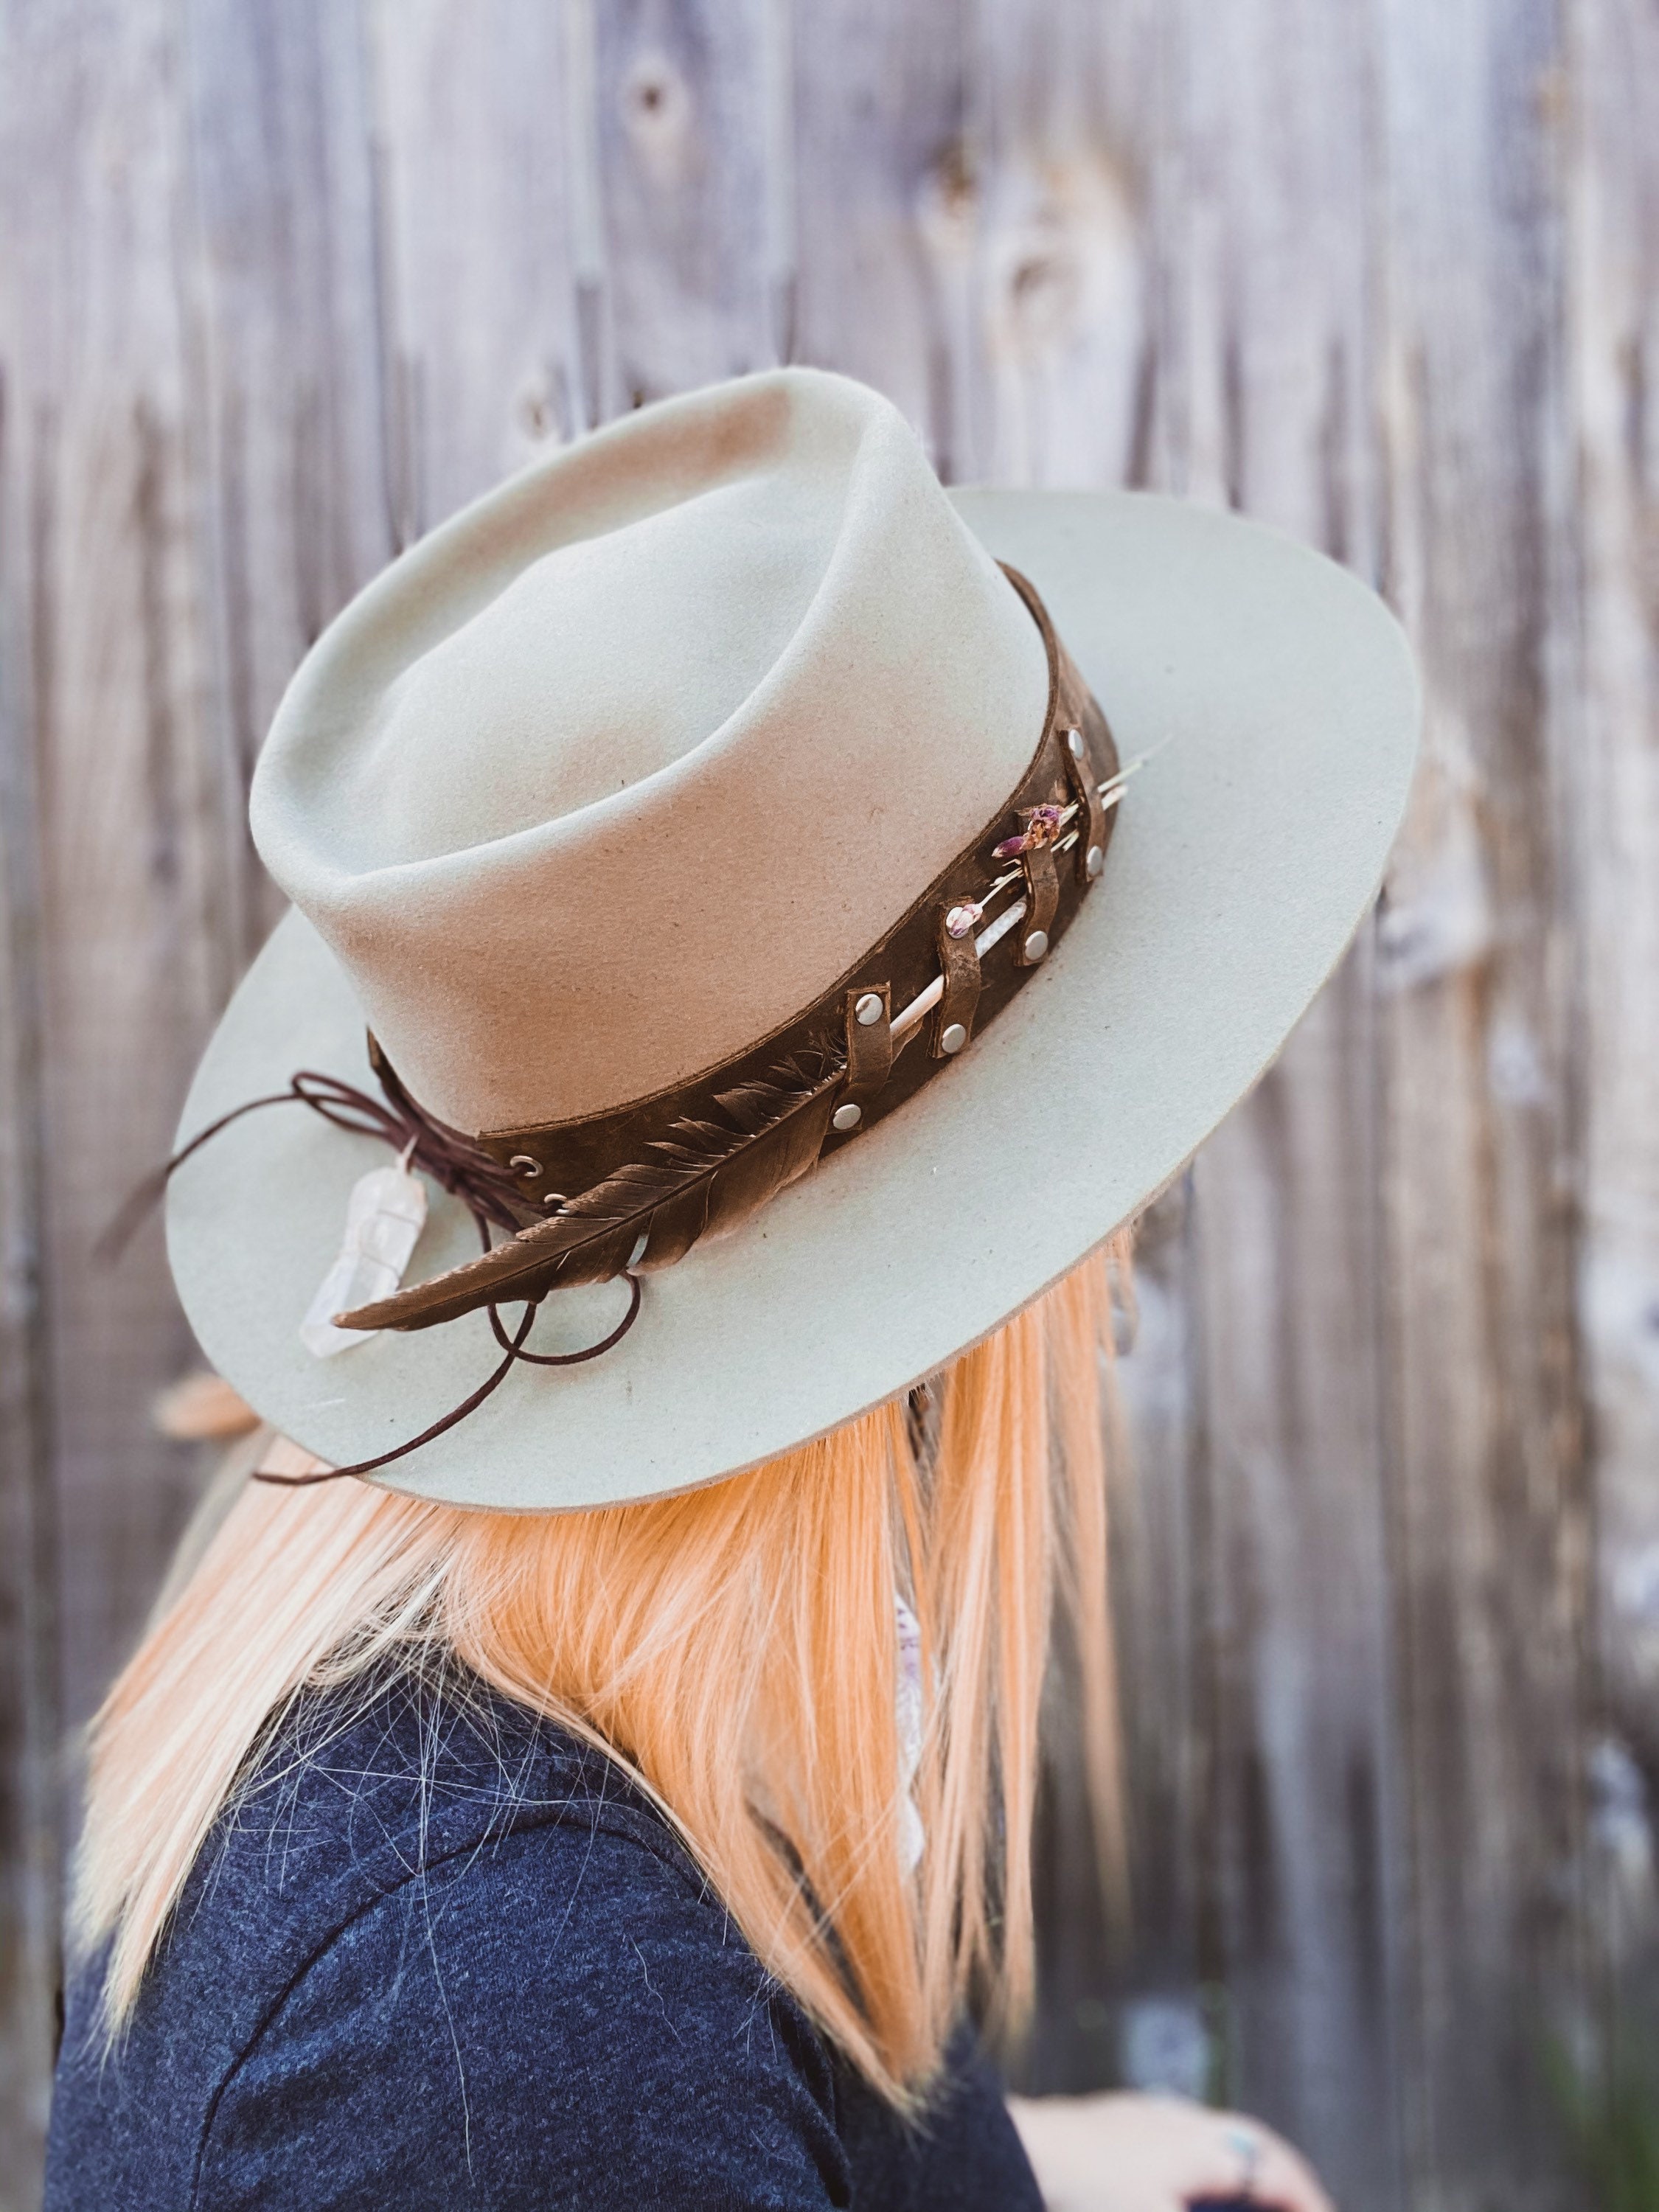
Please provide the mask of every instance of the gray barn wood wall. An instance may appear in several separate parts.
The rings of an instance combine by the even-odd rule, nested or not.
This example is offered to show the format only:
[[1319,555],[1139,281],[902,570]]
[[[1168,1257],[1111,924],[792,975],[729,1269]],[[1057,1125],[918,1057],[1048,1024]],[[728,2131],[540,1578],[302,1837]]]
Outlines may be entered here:
[[202,1470],[147,1425],[150,1395],[191,1361],[153,1231],[116,1271],[88,1257],[113,1201],[165,1148],[194,1053],[276,909],[242,826],[247,770],[283,682],[327,617],[399,546],[539,448],[652,396],[787,357],[849,369],[895,397],[951,481],[1151,486],[1239,507],[1318,543],[1384,589],[1418,642],[1429,699],[1425,763],[1382,910],[1271,1076],[1146,1227],[1139,1339],[1125,1370],[1138,1451],[1116,1522],[1136,1808],[1136,1934],[1115,1965],[1096,1927],[1069,1765],[1057,1757],[1048,1855],[1046,2000],[1029,2063],[1048,2087],[1125,2077],[1218,2084],[1303,2139],[1352,2212],[1558,2212],[1596,2203],[1565,2155],[1548,2054],[1589,2051],[1650,1960],[1656,1917],[1647,1799],[1659,1772],[1659,15],[1648,0],[0,0],[0,2207],[32,2203],[46,2088],[61,1826],[58,1748],[130,1644]]

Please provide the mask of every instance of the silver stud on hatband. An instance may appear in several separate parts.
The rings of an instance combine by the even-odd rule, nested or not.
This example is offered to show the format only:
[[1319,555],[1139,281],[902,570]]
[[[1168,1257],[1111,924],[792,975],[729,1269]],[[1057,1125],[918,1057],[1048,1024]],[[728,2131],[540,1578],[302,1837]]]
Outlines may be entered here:
[[961,1023],[951,1023],[945,1028],[939,1039],[941,1050],[947,1054],[953,1054],[962,1050],[968,1041],[968,1032]]
[[1046,931],[1036,930],[1029,933],[1024,942],[1024,955],[1028,963],[1040,962],[1048,952],[1049,941]]
[[872,1026],[879,1020],[884,1010],[884,1000],[879,994],[870,992],[863,994],[855,1001],[854,1010],[855,1018],[861,1026]]
[[1085,858],[1085,870],[1088,878],[1092,881],[1099,878],[1103,869],[1104,855],[1103,848],[1097,845],[1089,847]]
[[526,1179],[539,1177],[544,1171],[542,1164],[532,1157],[520,1153],[511,1158],[508,1163],[510,1170]]
[[836,1109],[832,1117],[832,1126],[838,1133],[848,1133],[858,1127],[862,1121],[861,1107],[854,1102],[848,1102]]
[[1067,733],[1067,746],[1073,758],[1080,760],[1084,757],[1084,740],[1079,730],[1072,727]]

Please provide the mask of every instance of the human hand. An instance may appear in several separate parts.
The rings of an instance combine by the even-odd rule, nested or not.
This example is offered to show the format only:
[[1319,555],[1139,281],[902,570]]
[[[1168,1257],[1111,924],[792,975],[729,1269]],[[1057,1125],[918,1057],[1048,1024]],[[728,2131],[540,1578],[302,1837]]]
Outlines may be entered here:
[[1008,2099],[1009,2107],[1049,2212],[1183,2212],[1194,2203],[1248,2203],[1263,2212],[1334,2212],[1334,2208],[1309,2166],[1291,2146],[1257,2121],[1171,2096],[1114,2093],[1076,2098]]

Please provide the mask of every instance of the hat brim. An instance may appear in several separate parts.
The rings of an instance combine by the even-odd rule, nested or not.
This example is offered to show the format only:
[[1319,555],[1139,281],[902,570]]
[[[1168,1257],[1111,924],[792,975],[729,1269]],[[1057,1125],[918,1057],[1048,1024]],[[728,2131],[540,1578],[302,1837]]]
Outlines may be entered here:
[[[378,1477],[399,1491],[471,1506],[535,1511],[616,1503],[701,1486],[780,1454],[896,1395],[1015,1314],[1147,1203],[1261,1075],[1340,957],[1373,896],[1407,799],[1420,710],[1406,640],[1379,599],[1340,566],[1265,526],[1153,495],[967,491],[956,503],[989,550],[1031,577],[1108,715],[1124,759],[1159,748],[1124,799],[1106,872],[1061,945],[985,1034],[907,1105],[790,1188],[746,1226],[647,1279],[641,1316],[622,1344],[589,1366],[517,1369],[465,1422]],[[368,1459],[418,1433],[478,1386],[501,1357],[483,1314],[418,1334],[384,1333],[325,1361],[301,1346],[298,1325],[339,1246],[349,1190],[387,1152],[296,1108],[271,1108],[234,1123],[174,1175],[167,1204],[170,1256],[183,1304],[208,1358],[267,1420],[307,1450],[337,1465]],[[362,1016],[342,969],[305,919],[289,914],[240,985],[191,1087],[179,1139],[307,1066],[370,1088]],[[605,1334],[625,1309],[623,1285],[557,1293],[538,1316],[529,1349],[570,1350]],[[407,1280],[430,1274],[477,1251],[476,1231],[461,1206],[437,1193]]]

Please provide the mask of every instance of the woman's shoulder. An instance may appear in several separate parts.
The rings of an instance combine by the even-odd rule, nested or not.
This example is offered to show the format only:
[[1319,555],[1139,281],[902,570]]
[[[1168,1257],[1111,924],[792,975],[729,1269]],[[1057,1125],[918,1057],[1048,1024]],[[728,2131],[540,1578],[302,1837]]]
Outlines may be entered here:
[[715,1927],[696,1866],[647,1796],[599,1748],[453,1669],[441,1680],[396,1675],[302,1698],[273,1732],[200,1855],[161,1952],[155,1980],[240,1989],[262,2022],[301,1972],[338,1945],[399,1944],[440,1906],[454,1918],[508,1891],[561,1913],[580,1890],[584,1909],[564,1921],[571,1948],[605,1928],[607,1907],[625,1912],[651,1899],[712,1942]]
[[346,1917],[372,1897],[428,1876],[451,1855],[485,1850],[526,1831],[570,1831],[628,1840],[691,1881],[690,1861],[652,1802],[615,1760],[569,1731],[493,1691],[477,1678],[453,1668],[440,1680],[390,1674],[359,1689],[313,1693],[299,1701],[261,1752],[197,1870],[202,1888],[226,1881],[258,1891],[275,1916],[293,1909],[305,1918]]
[[[732,2157],[775,2168],[778,2203],[835,2202],[842,2160],[835,2127],[835,2070],[820,2041],[767,1976],[662,1819],[612,1760],[477,1686],[389,1681],[368,1697],[308,1698],[276,1733],[198,1863],[121,2049],[105,2063],[89,2045],[90,1987],[74,1991],[53,2131],[76,2140],[76,2203],[96,2179],[109,2205],[461,2202],[610,2202],[600,2188],[698,2163],[679,2180],[691,2203]],[[180,2186],[134,2193],[125,2177],[166,2172]],[[85,2163],[101,2144],[106,2172]]]
[[661,1815],[605,1754],[467,1680],[438,1685],[398,1680],[305,1699],[275,1733],[199,1859],[121,2045],[106,2054],[94,2036],[95,1969],[73,1984],[52,2122],[46,2212],[150,2212],[150,2208],[420,2212],[475,2203],[499,2212],[559,2204],[823,2208],[1035,2205],[1034,2186],[992,2077],[965,2063],[954,2069],[927,2127],[913,2136],[842,2063],[763,1968]]

